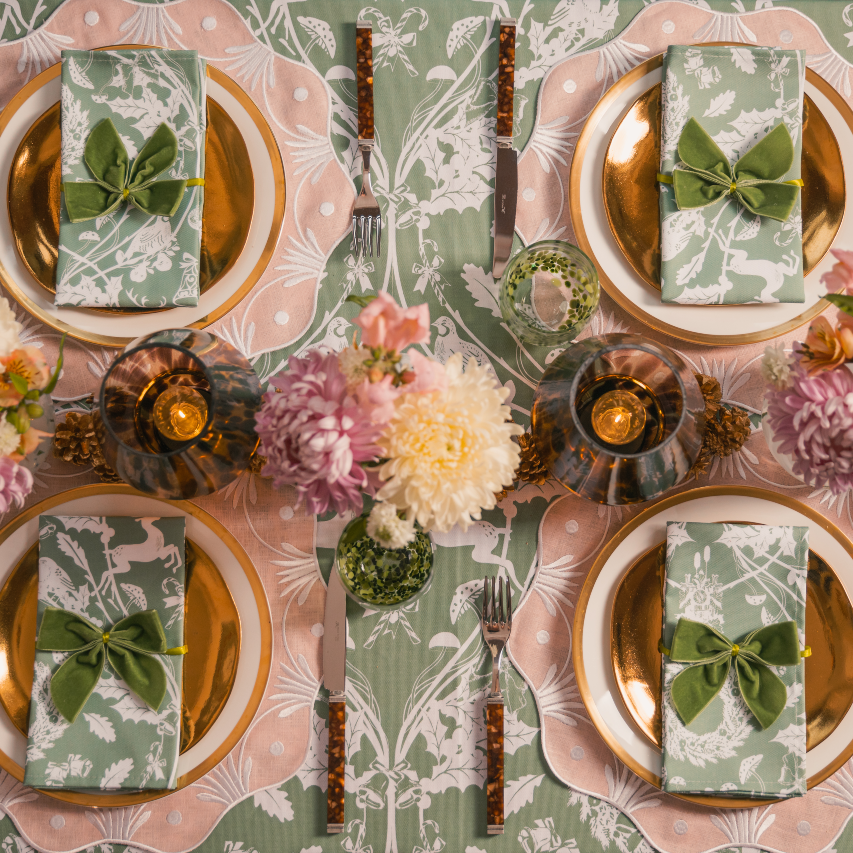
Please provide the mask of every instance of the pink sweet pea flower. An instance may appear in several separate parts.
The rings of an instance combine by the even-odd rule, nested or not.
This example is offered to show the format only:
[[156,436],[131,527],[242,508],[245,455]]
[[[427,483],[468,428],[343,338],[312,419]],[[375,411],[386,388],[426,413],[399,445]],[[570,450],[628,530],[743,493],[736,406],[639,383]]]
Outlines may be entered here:
[[394,414],[394,402],[404,390],[408,390],[406,386],[395,386],[391,374],[385,374],[379,382],[372,382],[365,378],[355,390],[355,396],[361,408],[369,414],[371,423],[375,425],[386,424]]
[[838,249],[832,249],[832,254],[840,261],[834,265],[831,270],[824,274],[821,279],[821,283],[825,285],[829,293],[842,293],[847,292],[853,295],[853,251]]
[[426,303],[403,310],[388,293],[382,292],[363,309],[354,321],[362,330],[361,344],[372,348],[379,347],[400,352],[407,346],[417,343],[428,343],[430,338],[429,310]]
[[416,351],[411,351],[407,355],[411,363],[414,374],[414,380],[403,387],[406,392],[419,393],[428,393],[434,391],[443,392],[447,390],[448,381],[444,365]]

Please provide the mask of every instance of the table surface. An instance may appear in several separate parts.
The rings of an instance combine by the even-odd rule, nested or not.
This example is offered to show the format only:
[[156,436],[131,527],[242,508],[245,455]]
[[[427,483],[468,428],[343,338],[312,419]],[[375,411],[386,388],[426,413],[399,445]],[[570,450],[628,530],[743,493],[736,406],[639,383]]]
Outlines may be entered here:
[[[132,813],[72,814],[0,777],[0,806],[5,812],[0,837],[5,853],[24,853],[33,844],[45,850],[200,849],[206,853],[447,852],[695,851],[736,847],[786,851],[853,850],[853,773],[847,765],[808,800],[735,815],[688,808],[645,787],[598,741],[578,701],[570,663],[572,603],[598,550],[637,511],[593,506],[551,485],[514,494],[469,531],[438,537],[438,583],[419,605],[389,614],[350,609],[348,829],[342,836],[325,836],[325,693],[319,685],[322,611],[332,550],[345,518],[306,519],[290,492],[274,492],[268,480],[245,474],[231,489],[198,502],[243,540],[267,587],[277,637],[264,721],[245,740],[255,764],[237,749],[203,790]],[[624,71],[673,42],[731,40],[806,48],[814,66],[850,101],[853,52],[853,4],[816,0],[773,5],[771,0],[645,3],[640,0],[554,0],[404,4],[384,0],[367,7],[349,0],[186,0],[162,5],[113,0],[0,0],[0,105],[68,46],[87,47],[123,42],[196,48],[248,90],[274,128],[285,165],[288,201],[284,231],[270,268],[249,297],[213,328],[248,354],[263,380],[279,370],[287,357],[319,344],[339,350],[352,335],[356,307],[343,301],[348,294],[387,290],[403,303],[428,302],[433,323],[433,352],[442,362],[457,351],[490,367],[510,390],[515,420],[526,425],[537,380],[556,352],[520,347],[501,323],[490,270],[496,53],[490,21],[509,14],[519,18],[515,103],[517,147],[521,148],[519,233],[526,243],[548,235],[573,240],[565,193],[573,143],[591,106]],[[529,587],[537,558],[566,595],[558,602],[534,585],[522,613],[512,656],[520,668],[507,667],[507,831],[503,837],[485,836],[485,738],[482,711],[487,669],[466,584],[503,567],[519,592]],[[357,262],[345,237],[359,162],[355,162],[354,21],[365,17],[374,23],[377,148],[372,181],[383,208],[383,257]],[[761,411],[760,346],[714,349],[687,345],[644,328],[605,297],[586,334],[627,331],[649,334],[679,351],[695,369],[720,378],[724,401]],[[715,465],[697,485],[742,484],[785,491],[824,513],[850,535],[853,524],[849,494],[836,499],[795,482],[773,461],[759,430],[739,453]],[[67,369],[55,395],[59,410],[81,409],[115,352],[71,342]],[[95,478],[51,459],[27,504]],[[55,353],[57,335],[31,322],[28,340]],[[567,750],[564,731],[588,744]]]

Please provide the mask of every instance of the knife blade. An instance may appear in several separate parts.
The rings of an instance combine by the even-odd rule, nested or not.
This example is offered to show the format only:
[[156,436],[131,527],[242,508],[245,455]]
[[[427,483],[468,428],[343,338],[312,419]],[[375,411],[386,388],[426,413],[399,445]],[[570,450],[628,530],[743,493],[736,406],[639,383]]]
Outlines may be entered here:
[[493,277],[497,280],[501,278],[510,256],[513,242],[516,214],[518,182],[517,152],[512,148],[516,19],[503,17],[500,22],[496,133],[497,137],[497,154],[494,205]]
[[334,566],[329,577],[324,621],[323,660],[324,682],[329,694],[328,778],[327,795],[327,833],[339,833],[344,831],[344,797],[346,756],[345,751],[346,683],[346,593]]

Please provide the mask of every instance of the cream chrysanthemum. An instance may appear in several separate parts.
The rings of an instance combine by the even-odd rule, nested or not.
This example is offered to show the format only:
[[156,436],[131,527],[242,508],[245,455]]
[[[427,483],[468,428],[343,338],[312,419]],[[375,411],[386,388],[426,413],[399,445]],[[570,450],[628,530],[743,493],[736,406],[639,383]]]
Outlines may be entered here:
[[8,421],[4,412],[0,418],[0,457],[6,457],[17,451],[20,445],[21,437],[14,425]]
[[17,320],[15,314],[11,308],[8,301],[4,298],[0,298],[0,356],[4,357],[9,355],[16,349],[21,348],[20,334],[22,330],[22,326]]
[[367,369],[364,362],[372,356],[371,351],[365,347],[348,346],[338,354],[339,367],[346,380],[347,389],[351,394],[367,376]]
[[385,482],[378,494],[379,499],[392,503],[427,530],[446,532],[457,523],[465,531],[483,510],[495,508],[495,492],[512,483],[519,460],[519,447],[511,438],[523,432],[521,427],[510,422],[510,409],[502,404],[510,391],[496,384],[493,375],[472,360],[463,374],[461,353],[456,353],[445,365],[449,385],[445,392],[402,395],[396,402],[394,415],[378,443],[388,461],[380,468],[380,476]]
[[384,502],[378,502],[373,506],[367,521],[367,534],[386,549],[400,549],[414,541],[416,534],[414,523],[404,518],[399,518],[397,506]]

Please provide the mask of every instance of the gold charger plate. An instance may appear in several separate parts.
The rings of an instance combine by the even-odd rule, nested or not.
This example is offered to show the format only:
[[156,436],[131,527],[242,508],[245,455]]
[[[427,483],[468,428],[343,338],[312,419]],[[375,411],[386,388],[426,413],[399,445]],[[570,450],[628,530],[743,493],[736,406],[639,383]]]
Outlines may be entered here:
[[[181,753],[185,752],[203,737],[219,716],[230,695],[236,675],[241,643],[240,617],[232,596],[216,565],[200,547],[187,537],[186,546],[185,640],[189,650],[184,659],[182,686]],[[0,703],[17,729],[26,738],[34,667],[38,592],[38,557],[39,545],[36,541],[15,567],[0,591]]]
[[[659,189],[656,178],[660,161],[661,84],[658,83],[638,98],[621,120],[608,145],[602,173],[602,190],[605,210],[613,237],[628,261],[642,279],[659,291],[661,258],[660,249]],[[842,156],[835,135],[826,119],[807,94],[804,98],[804,117],[801,166],[802,172],[803,265],[805,276],[817,265],[830,248],[841,225],[845,209],[846,196]]]
[[[706,497],[732,496],[753,498],[778,504],[795,510],[833,537],[853,562],[853,543],[828,519],[810,507],[786,495],[748,486],[706,486],[683,492],[657,502],[634,517],[603,547],[589,572],[575,606],[572,658],[579,694],[596,730],[611,751],[636,774],[655,787],[660,788],[661,779],[631,754],[616,737],[596,705],[592,695],[584,660],[584,625],[593,588],[614,552],[627,537],[650,518],[682,503]],[[848,624],[841,625],[837,634],[824,630],[821,635],[809,631],[809,617],[807,609],[807,637],[818,648],[831,648],[835,682],[840,683],[853,657],[853,650],[839,648],[847,639],[853,619],[848,595],[832,568],[827,575],[821,570],[819,581],[825,588],[818,606],[835,614],[847,613]],[[633,644],[637,650],[637,656],[631,666],[648,670],[657,651],[657,636],[650,641],[655,632],[646,626],[661,624],[661,581],[656,563],[650,569],[648,560],[641,571],[639,566],[660,548],[660,543],[635,559],[627,569],[638,583],[643,576],[652,589],[644,592],[645,610],[635,610],[631,619],[636,620],[638,613],[642,621]],[[780,802],[776,799],[741,798],[685,794],[670,794],[693,803],[720,809],[742,809]],[[833,774],[853,756],[853,740],[830,761],[806,780],[809,791]],[[640,716],[648,720],[646,726],[638,725],[646,740],[655,745],[654,695],[638,689],[633,699],[643,709]],[[842,718],[837,709],[848,699],[833,697],[833,705],[824,718],[811,720],[812,737],[826,738]],[[810,560],[809,589],[818,578],[813,575]],[[618,586],[626,580],[624,573],[618,583],[615,595],[619,595]],[[809,707],[809,687],[806,679],[806,702]],[[612,615],[611,626],[606,629],[607,638],[611,639]],[[842,601],[826,601],[826,595]],[[817,742],[810,742],[808,748],[813,749]],[[844,692],[849,695],[849,685]]]
[[[664,62],[662,53],[639,64],[620,78],[599,100],[588,116],[576,143],[569,176],[569,203],[571,220],[578,246],[592,259],[599,271],[601,287],[612,299],[632,316],[655,330],[689,342],[722,346],[744,345],[772,339],[799,327],[808,322],[828,307],[829,303],[822,299],[795,317],[775,326],[748,333],[729,335],[710,334],[681,328],[664,321],[642,309],[603,272],[587,235],[583,219],[580,189],[582,168],[591,142],[601,121],[625,90],[650,73],[660,68]],[[838,92],[812,69],[806,68],[806,80],[830,101],[853,132],[853,112]],[[659,215],[656,196],[651,203],[654,216]],[[728,45],[734,43],[716,42],[708,44]]]
[[[221,713],[230,697],[239,662],[242,630],[239,609],[212,558],[188,537],[188,567],[191,573],[186,585],[186,638],[189,648],[185,661],[182,701],[182,727],[181,754],[199,742]],[[109,496],[132,496],[156,501],[167,507],[181,510],[207,527],[239,563],[249,583],[260,619],[261,648],[259,665],[246,705],[230,732],[210,756],[179,777],[175,789],[124,793],[95,793],[55,789],[38,789],[43,795],[81,806],[110,808],[137,805],[169,795],[192,784],[221,762],[243,737],[260,705],[271,668],[272,628],[264,586],[245,550],[221,522],[190,501],[167,501],[140,493],[129,486],[100,484],[80,487],[46,498],[24,511],[0,530],[0,549],[14,532],[43,513],[82,498]],[[37,590],[37,541],[11,570],[0,593],[0,667],[10,667],[5,674],[0,668],[0,701],[14,726],[23,734],[26,730],[34,653],[35,621]],[[24,768],[0,749],[0,767],[22,783],[24,778]],[[227,687],[215,683],[222,673],[230,673]],[[190,565],[190,550],[195,558]]]
[[[61,143],[60,104],[56,103],[38,118],[24,136],[15,154],[8,179],[8,215],[19,256],[36,281],[51,295],[55,294],[58,257],[61,170],[60,147]],[[236,124],[216,101],[207,97],[208,123],[205,148],[205,192],[199,274],[200,293],[206,292],[233,266],[245,246],[252,218],[254,205],[254,180],[248,148]],[[170,309],[94,308],[105,313],[151,313]]]
[[[657,747],[661,747],[661,657],[658,647],[662,617],[662,604],[666,543],[661,541],[639,557],[623,576],[614,599],[611,620],[611,660],[615,679],[626,708],[645,736]],[[810,550],[808,564],[806,610],[806,644],[812,647],[812,655],[805,662],[806,751],[817,746],[833,732],[853,703],[853,610],[846,592],[834,571],[819,555]],[[821,667],[819,676],[815,671],[817,661]],[[642,614],[642,620],[636,620],[636,614]]]
[[[235,307],[251,290],[263,274],[275,251],[285,212],[285,178],[283,164],[277,142],[263,114],[248,94],[231,78],[220,70],[208,64],[207,75],[236,100],[249,116],[262,139],[273,174],[274,201],[269,232],[258,237],[263,244],[260,254],[252,269],[233,294],[196,321],[184,325],[193,328],[206,328]],[[82,341],[108,347],[123,347],[138,335],[118,336],[90,330],[84,330],[60,319],[28,296],[4,267],[0,264],[0,281],[15,301],[28,312],[50,327]],[[200,259],[200,280],[203,274],[202,264],[207,263],[208,288],[225,275],[241,253],[231,251],[226,244],[227,231],[244,224],[251,235],[251,217],[243,223],[235,223],[228,219],[205,215],[203,227],[212,250],[215,245],[222,249],[214,256],[211,251]],[[43,71],[23,86],[0,113],[0,135],[30,97],[46,84],[60,76],[62,63],[57,63]],[[234,151],[232,135],[226,136],[224,124],[221,129],[221,150],[206,146],[206,156],[213,156],[206,168],[216,168],[226,181],[240,186],[241,175],[227,160]],[[38,273],[32,276],[41,288],[45,286],[40,278],[47,274],[41,267],[50,263],[50,250],[46,248],[45,237],[38,237],[43,242],[37,249],[29,238],[26,250],[30,261],[22,261]],[[51,177],[49,168],[31,179],[38,182],[45,197],[42,202],[43,216],[52,217],[52,209],[58,211],[58,189],[55,200],[51,198],[50,181],[57,181],[59,176]],[[205,184],[205,210],[211,193],[222,199],[222,208],[227,207],[234,199],[212,188],[212,181]],[[133,44],[103,46],[97,50],[151,48],[156,46]],[[149,311],[106,309],[106,312],[125,316]],[[58,225],[49,227],[57,234],[53,252],[58,244]],[[105,309],[76,309],[104,313]],[[245,150],[246,144],[241,135],[239,142]]]

